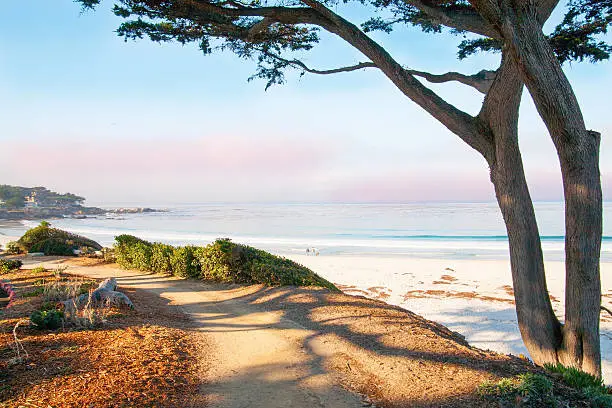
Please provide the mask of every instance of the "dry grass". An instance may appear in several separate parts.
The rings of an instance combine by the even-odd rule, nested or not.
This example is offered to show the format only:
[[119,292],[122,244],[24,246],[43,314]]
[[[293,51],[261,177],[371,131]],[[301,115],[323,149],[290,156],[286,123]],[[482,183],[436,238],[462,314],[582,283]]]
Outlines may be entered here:
[[[76,314],[66,320],[72,325],[56,331],[41,331],[27,325],[27,316],[44,303],[43,296],[19,297],[13,308],[0,313],[0,407],[36,406],[87,407],[144,406],[200,406],[198,393],[200,368],[196,356],[200,345],[198,336],[191,331],[190,322],[184,315],[176,311],[163,300],[142,291],[132,289],[124,292],[135,302],[136,310],[120,310],[108,307],[100,309],[92,308],[91,304],[78,305]],[[42,278],[51,283],[56,279],[52,272],[44,275],[22,271],[6,277],[12,280],[18,293],[31,291]],[[69,281],[75,277],[62,276],[60,280],[66,284],[54,286],[75,286]],[[80,282],[91,280],[76,278]]]

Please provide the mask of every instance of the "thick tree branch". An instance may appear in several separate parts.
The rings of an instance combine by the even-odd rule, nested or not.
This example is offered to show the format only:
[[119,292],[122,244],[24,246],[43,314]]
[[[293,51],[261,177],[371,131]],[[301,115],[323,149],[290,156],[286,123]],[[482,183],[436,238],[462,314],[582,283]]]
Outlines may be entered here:
[[[468,0],[484,21],[491,26],[496,27],[497,37],[490,37],[499,39],[503,38],[501,27],[504,23],[507,23],[506,19],[509,9],[513,7],[508,1],[484,0]],[[559,2],[559,0],[537,0],[533,2],[525,0],[518,0],[520,7],[531,10],[536,17],[541,28],[544,25]]]
[[260,33],[266,31],[274,22],[271,18],[267,17],[265,17],[260,21],[254,24],[248,31],[248,37],[251,41],[252,40]]
[[[250,7],[230,8],[217,6],[205,0],[185,0],[185,4],[195,7],[187,11],[192,12],[198,11],[210,14],[215,14],[228,17],[259,17],[268,18],[273,21],[280,22],[287,24],[311,24],[321,26],[327,22],[317,13],[309,7]],[[187,14],[192,16],[194,14]]]
[[421,77],[432,83],[443,83],[452,81],[456,81],[472,87],[476,89],[483,94],[487,94],[496,76],[496,71],[483,70],[474,75],[467,75],[456,72],[450,72],[443,74],[433,74],[426,72],[408,69],[407,72],[413,75]]
[[337,35],[356,48],[372,61],[403,93],[463,140],[470,146],[486,157],[491,155],[491,142],[482,136],[482,129],[478,120],[447,102],[420,82],[398,63],[391,56],[386,50],[364,33],[356,26],[333,12],[316,0],[301,0],[307,5],[320,14],[322,18],[332,23],[322,26],[328,31]]
[[476,10],[472,10],[467,8],[455,9],[441,7],[427,0],[403,0],[405,3],[415,7],[430,17],[435,22],[442,25],[462,31],[466,31],[492,38],[501,38],[499,31],[482,17]]
[[[491,155],[491,142],[482,137],[482,129],[478,120],[447,102],[430,89],[426,87],[391,57],[389,53],[375,41],[370,38],[355,25],[330,10],[322,4],[315,0],[301,0],[307,7],[256,7],[234,8],[219,7],[204,0],[185,0],[192,7],[182,12],[188,12],[191,18],[198,18],[204,23],[211,20],[215,15],[233,18],[246,17],[262,17],[281,24],[306,24],[318,26],[329,32],[337,35],[362,53],[392,81],[405,95],[420,106],[468,144],[486,157]],[[248,34],[243,34],[243,41],[248,41]],[[248,32],[242,26],[241,30]]]

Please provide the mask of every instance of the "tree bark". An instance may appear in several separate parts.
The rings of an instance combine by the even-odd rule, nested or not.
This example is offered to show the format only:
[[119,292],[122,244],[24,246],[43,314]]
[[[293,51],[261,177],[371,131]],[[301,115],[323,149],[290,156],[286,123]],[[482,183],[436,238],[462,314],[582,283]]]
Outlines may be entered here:
[[495,151],[495,160],[490,164],[492,181],[499,206],[504,219],[509,240],[510,259],[518,323],[523,341],[533,360],[538,364],[556,362],[561,336],[561,326],[553,311],[547,288],[541,243],[535,213],[525,177],[518,141],[518,114],[523,85],[516,65],[510,56],[504,50],[501,66],[490,90],[486,97],[479,117],[490,125],[494,137]]
[[602,197],[599,167],[599,154],[600,134],[586,129],[579,105],[571,86],[550,46],[544,37],[537,19],[537,14],[532,8],[505,9],[506,18],[501,25],[502,32],[527,87],[556,147],[561,167],[565,202],[565,233],[566,275],[565,324],[562,329],[562,343],[558,352],[559,361],[565,365],[573,366],[597,376],[601,376],[601,364],[599,326],[600,298],[601,294],[599,264],[602,230]]

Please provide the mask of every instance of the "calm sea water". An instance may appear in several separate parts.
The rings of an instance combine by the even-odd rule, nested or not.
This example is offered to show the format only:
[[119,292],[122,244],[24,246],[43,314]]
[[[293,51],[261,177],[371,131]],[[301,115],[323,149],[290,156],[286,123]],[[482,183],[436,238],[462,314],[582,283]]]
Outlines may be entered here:
[[[460,259],[504,259],[508,257],[507,239],[501,214],[495,203],[438,203],[414,204],[203,204],[164,206],[169,212],[127,215],[111,215],[81,220],[75,219],[53,220],[52,225],[87,236],[107,245],[111,245],[115,235],[132,234],[149,240],[175,244],[206,244],[219,237],[226,237],[280,254],[305,253],[307,247],[315,247],[322,255],[383,255]],[[563,203],[535,203],[546,259],[563,260]],[[604,232],[601,261],[612,262],[612,203],[606,203],[604,211]],[[37,222],[25,222],[22,227],[10,229],[0,229],[1,234],[16,235]]]

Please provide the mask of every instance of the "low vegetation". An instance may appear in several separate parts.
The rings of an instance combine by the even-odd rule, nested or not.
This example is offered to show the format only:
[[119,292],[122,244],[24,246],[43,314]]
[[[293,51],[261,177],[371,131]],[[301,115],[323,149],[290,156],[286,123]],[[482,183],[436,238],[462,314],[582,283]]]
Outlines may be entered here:
[[[502,406],[534,407],[556,407],[575,406],[570,405],[570,400],[580,404],[576,406],[587,406],[593,408],[612,408],[612,396],[603,384],[602,380],[591,375],[574,368],[565,367],[561,365],[547,365],[546,367],[552,374],[551,378],[543,374],[525,373],[509,378],[504,378],[496,382],[485,381],[478,388],[478,394],[486,399],[497,402]],[[562,382],[570,388],[564,390],[552,380],[557,377],[561,378]]]
[[43,221],[40,225],[29,230],[17,241],[13,247],[13,251],[21,253],[34,252],[40,252],[46,255],[73,256],[76,249],[86,253],[102,250],[102,246],[96,242],[85,237],[67,232],[56,228],[52,228],[49,223]]
[[10,241],[12,242],[8,242],[5,246],[5,250],[6,254],[10,255],[14,255],[19,254],[22,252],[20,246],[14,241]]
[[[12,270],[7,276],[14,284],[18,296],[10,309],[0,310],[0,407],[36,406],[73,407],[163,406],[174,407],[194,406],[198,396],[198,362],[195,357],[199,346],[196,336],[189,331],[191,323],[186,317],[170,307],[161,299],[133,289],[126,291],[137,304],[137,309],[109,307],[89,307],[90,313],[105,314],[105,319],[94,325],[87,323],[88,316],[81,314],[72,318],[67,311],[58,308],[58,302],[45,300],[52,291],[54,299],[70,296],[76,292],[72,289],[61,292],[45,290],[33,297],[22,296],[39,288],[65,286],[86,291],[97,285],[97,281],[67,274],[63,271]],[[87,305],[82,305],[81,311],[87,311]]]
[[61,327],[64,317],[63,311],[59,310],[52,309],[50,310],[35,310],[30,316],[30,322],[37,328],[43,330],[48,329],[53,330],[57,329]]
[[15,260],[0,258],[0,274],[9,272],[9,271],[13,270],[18,269],[22,266],[22,262],[19,260]]
[[315,274],[309,269],[292,261],[249,246],[234,243],[228,239],[219,239],[205,247],[187,246],[175,247],[159,243],[153,243],[128,235],[121,235],[116,238],[114,254],[117,263],[124,268],[163,273],[170,273],[177,276],[194,278],[217,282],[254,284],[259,283],[273,286],[284,285],[324,287],[334,291],[339,291],[333,284]]
[[560,364],[553,365],[548,363],[545,368],[552,373],[557,375],[567,385],[579,391],[587,398],[591,401],[591,407],[612,408],[612,390],[604,385],[602,378],[599,378],[573,367],[567,367]]

